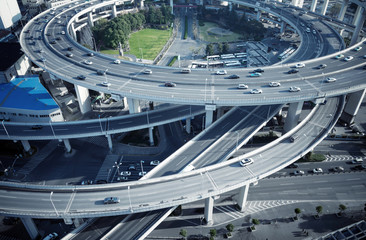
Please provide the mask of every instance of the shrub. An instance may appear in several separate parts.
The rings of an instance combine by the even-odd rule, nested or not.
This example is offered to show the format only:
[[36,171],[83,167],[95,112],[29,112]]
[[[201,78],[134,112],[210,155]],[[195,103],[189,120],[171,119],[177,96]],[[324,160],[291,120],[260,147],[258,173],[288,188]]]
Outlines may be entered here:
[[252,223],[255,225],[261,224],[259,223],[261,222],[257,219],[252,219]]
[[226,227],[227,231],[232,232],[234,229],[234,225],[230,223],[231,224],[226,225]]

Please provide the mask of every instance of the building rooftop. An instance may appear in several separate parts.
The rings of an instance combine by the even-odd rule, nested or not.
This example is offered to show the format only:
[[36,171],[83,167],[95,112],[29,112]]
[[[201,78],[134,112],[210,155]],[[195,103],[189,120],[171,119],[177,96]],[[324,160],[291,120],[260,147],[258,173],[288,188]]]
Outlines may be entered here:
[[51,109],[60,108],[48,92],[40,82],[38,76],[22,76],[14,79],[8,83],[0,84],[0,107],[5,108],[9,108],[29,110],[47,110]]
[[0,42],[0,57],[1,55],[0,62],[0,71],[4,71],[8,69],[10,67],[24,54],[21,50],[21,47],[19,43],[5,42]]

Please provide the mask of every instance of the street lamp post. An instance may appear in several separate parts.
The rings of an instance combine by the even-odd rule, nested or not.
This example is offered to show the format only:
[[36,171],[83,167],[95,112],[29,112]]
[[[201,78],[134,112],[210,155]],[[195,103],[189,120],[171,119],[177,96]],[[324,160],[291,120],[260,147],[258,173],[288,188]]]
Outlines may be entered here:
[[102,132],[103,132],[103,128],[102,127],[100,115],[98,115],[100,125],[101,131]]
[[141,169],[142,173],[142,176],[144,176],[143,162],[144,161],[140,160]]
[[141,55],[141,60],[140,58],[141,62],[143,58],[143,52],[142,48],[139,48]]
[[59,216],[58,212],[52,200],[53,190],[50,194],[50,201],[55,211],[57,216]]
[[54,136],[55,140],[56,138],[55,133],[51,123],[51,121],[49,121],[50,127]]
[[128,186],[128,195],[130,207],[130,211],[133,212],[131,200],[130,195],[130,186]]
[[236,151],[238,151],[238,143],[239,137],[239,133],[237,130],[236,135],[237,133],[236,144]]
[[10,139],[10,137],[6,128],[4,124],[4,120],[2,120],[2,124],[5,131],[9,139]]

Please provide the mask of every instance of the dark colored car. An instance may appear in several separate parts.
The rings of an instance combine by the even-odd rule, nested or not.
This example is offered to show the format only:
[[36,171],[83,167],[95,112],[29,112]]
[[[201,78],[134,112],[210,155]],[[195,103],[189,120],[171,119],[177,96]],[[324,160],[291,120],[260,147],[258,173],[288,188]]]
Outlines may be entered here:
[[86,55],[90,56],[94,56],[94,53],[92,52],[90,52]]
[[119,201],[121,200],[117,197],[108,197],[104,199],[104,204],[113,204],[121,202]]
[[177,85],[175,83],[171,82],[167,82],[163,85],[166,87],[174,87]]
[[261,73],[265,72],[264,71],[264,69],[258,68],[260,69],[255,69],[254,72]]
[[37,129],[41,129],[44,127],[41,125],[34,125],[33,124],[32,129],[37,130]]
[[102,70],[97,70],[97,74],[100,75],[105,75],[106,73],[106,71]]
[[79,75],[76,77],[80,80],[85,80],[87,78],[83,75]]
[[319,64],[321,65],[317,66],[317,69],[323,69],[327,67],[327,65],[325,64]]
[[73,56],[73,54],[71,53],[67,53],[66,56],[70,58],[74,57]]
[[238,75],[234,74],[232,75],[231,75],[227,78],[232,79],[238,79],[241,77]]
[[285,168],[298,168],[298,164],[294,163],[292,164],[291,164]]
[[292,69],[287,72],[289,74],[294,74],[299,72],[300,71],[296,69]]
[[73,51],[73,48],[72,47],[68,47],[67,50],[69,51]]
[[53,40],[49,42],[52,44],[56,44],[56,40]]

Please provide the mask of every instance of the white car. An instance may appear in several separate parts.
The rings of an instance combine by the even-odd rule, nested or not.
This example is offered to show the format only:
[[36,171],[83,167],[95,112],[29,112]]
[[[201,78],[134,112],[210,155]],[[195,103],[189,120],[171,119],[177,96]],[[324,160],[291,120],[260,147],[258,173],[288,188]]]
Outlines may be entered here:
[[295,172],[294,170],[294,175],[303,175],[306,173],[304,171],[300,170],[296,170]]
[[325,81],[325,82],[330,83],[331,82],[335,82],[337,79],[333,77],[327,77]]
[[301,88],[300,87],[292,86],[294,87],[290,87],[289,90],[291,92],[297,92],[301,91]]
[[124,171],[119,173],[121,174],[119,175],[124,176],[130,176],[131,174],[131,172],[129,171]]
[[146,69],[142,72],[145,74],[152,74],[152,70],[150,69]]
[[240,89],[248,89],[248,85],[243,84],[239,84],[237,88]]
[[120,64],[121,62],[121,61],[117,59],[115,60],[114,61],[115,64]]
[[150,162],[150,165],[155,166],[159,165],[160,163],[160,161],[156,160],[154,160]]
[[260,89],[253,89],[249,92],[252,94],[261,94],[262,92],[262,90]]
[[322,168],[315,168],[314,170],[313,168],[313,173],[323,173],[323,172]]
[[305,66],[305,64],[303,63],[299,63],[295,65],[295,68],[304,68]]
[[89,60],[85,60],[84,63],[87,65],[91,65],[93,62]]
[[143,172],[139,172],[139,176],[143,176],[147,174],[146,173],[144,170]]
[[278,82],[270,82],[269,85],[271,87],[278,87],[282,85]]
[[349,56],[343,59],[346,61],[347,61],[347,62],[352,60],[353,58],[353,56]]
[[354,48],[354,51],[360,51],[362,48],[362,46],[357,46],[359,47]]
[[66,34],[65,31],[61,31],[61,34],[64,35]]
[[227,73],[227,71],[225,70],[218,70],[217,72],[216,70],[216,75],[226,75]]
[[59,235],[55,232],[53,233],[48,234],[45,238],[42,239],[44,240],[52,240],[57,238],[58,236]]
[[111,83],[106,81],[104,81],[100,84],[107,87],[110,87],[111,85]]
[[246,158],[248,159],[244,159],[239,162],[240,165],[244,167],[245,166],[252,164],[254,162],[252,158]]

